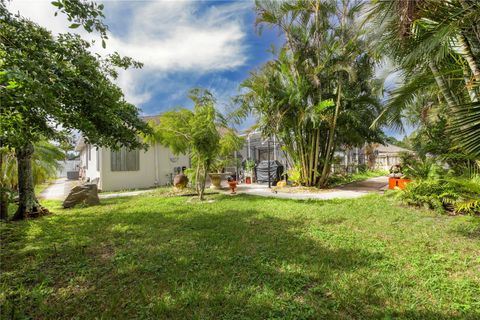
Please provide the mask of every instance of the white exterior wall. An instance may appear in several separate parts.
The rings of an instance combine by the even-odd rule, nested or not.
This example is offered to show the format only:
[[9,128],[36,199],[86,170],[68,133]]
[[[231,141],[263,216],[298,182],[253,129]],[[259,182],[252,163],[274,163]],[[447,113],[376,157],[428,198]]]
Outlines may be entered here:
[[172,179],[171,174],[173,174],[176,167],[184,167],[189,168],[190,164],[189,157],[185,155],[174,156],[174,154],[167,148],[158,144],[155,146],[157,157],[157,165],[158,171],[157,175],[158,185],[162,186],[170,184]]
[[101,152],[97,153],[97,148],[94,146],[90,146],[91,149],[90,158],[88,156],[88,150],[89,146],[88,145],[80,151],[80,166],[82,174],[81,178],[91,181],[96,178],[100,178],[100,172],[97,166],[98,157]]
[[395,154],[391,155],[387,155],[381,154],[376,158],[375,168],[383,170],[388,170],[394,165],[398,165],[402,162],[399,156]]
[[[91,150],[91,156],[89,160],[88,158],[88,168],[86,168],[86,176],[91,179],[89,180],[91,181],[96,178],[100,178],[100,171],[98,165],[97,167],[97,162],[99,161],[98,157],[100,156],[100,152],[97,152],[97,147],[93,146],[90,146]],[[88,152],[86,152],[86,157],[88,157]]]
[[189,158],[185,155],[174,157],[170,150],[158,144],[150,146],[147,152],[139,150],[139,170],[135,171],[111,171],[111,150],[102,148],[100,153],[101,165],[101,172],[99,188],[103,191],[113,191],[144,188],[166,185],[170,183],[170,174],[173,174],[175,167],[182,166],[189,167]]

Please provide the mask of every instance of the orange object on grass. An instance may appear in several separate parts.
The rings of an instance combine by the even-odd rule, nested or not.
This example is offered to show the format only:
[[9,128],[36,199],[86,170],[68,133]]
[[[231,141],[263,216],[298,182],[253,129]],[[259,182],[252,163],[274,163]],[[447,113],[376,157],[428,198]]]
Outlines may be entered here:
[[391,177],[389,179],[389,189],[398,189],[403,190],[410,181],[411,183],[411,179],[407,179]]
[[237,186],[237,182],[234,180],[230,180],[232,181],[228,181],[229,186],[231,190],[231,194],[235,194],[235,189]]

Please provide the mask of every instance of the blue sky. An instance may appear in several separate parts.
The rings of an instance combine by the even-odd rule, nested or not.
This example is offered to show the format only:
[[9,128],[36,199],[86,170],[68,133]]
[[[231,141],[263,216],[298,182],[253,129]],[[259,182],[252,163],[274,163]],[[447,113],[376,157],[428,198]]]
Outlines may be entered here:
[[[192,87],[203,87],[213,91],[222,110],[232,97],[237,94],[240,83],[247,78],[250,72],[273,57],[269,51],[272,45],[280,47],[284,40],[275,30],[264,29],[261,35],[257,33],[254,25],[255,17],[253,0],[229,1],[210,1],[206,0],[190,1],[173,0],[163,1],[132,1],[119,0],[115,1],[104,1],[106,21],[110,32],[106,50],[97,45],[92,49],[101,54],[117,51],[144,63],[144,67],[140,70],[121,71],[116,83],[122,88],[127,100],[139,107],[144,115],[154,115],[176,107],[191,107],[187,94]],[[89,40],[99,39],[98,35],[87,33],[80,28],[73,30],[68,28],[69,22],[61,15],[54,17],[55,9],[48,0],[15,0],[6,4],[12,12],[19,12],[55,33],[76,31]],[[401,138],[403,135],[387,130],[388,134]]]
[[113,36],[119,38],[126,44],[132,44],[134,48],[127,48],[124,53],[145,63],[144,69],[126,77],[125,81],[135,87],[135,92],[128,92],[135,97],[134,101],[145,114],[156,114],[177,106],[191,106],[187,96],[189,90],[194,87],[203,87],[212,91],[216,96],[220,105],[227,104],[231,96],[236,94],[240,83],[248,76],[249,72],[272,57],[267,51],[271,44],[281,45],[282,40],[276,32],[268,31],[258,35],[255,30],[254,21],[253,1],[198,1],[136,2],[128,1],[120,5],[109,2],[105,2],[105,14]]
[[[138,106],[144,115],[153,115],[178,106],[192,106],[187,96],[190,89],[194,87],[203,87],[212,91],[216,96],[221,107],[228,102],[230,97],[238,92],[239,85],[248,75],[250,71],[260,66],[273,56],[267,51],[272,44],[279,45],[283,42],[282,37],[272,30],[266,30],[260,35],[255,31],[254,21],[253,0],[233,1],[208,1],[103,1],[105,7],[104,11],[110,32],[106,51],[97,46],[94,50],[102,54],[117,51],[121,54],[129,56],[144,63],[144,68],[140,70],[129,70],[121,73],[117,82],[124,92],[127,100]],[[56,33],[76,31],[85,38],[94,39],[97,35],[87,33],[80,29],[71,30],[66,27],[70,24],[62,16],[54,17],[55,8],[48,1],[16,0],[8,4],[11,11],[17,11]]]

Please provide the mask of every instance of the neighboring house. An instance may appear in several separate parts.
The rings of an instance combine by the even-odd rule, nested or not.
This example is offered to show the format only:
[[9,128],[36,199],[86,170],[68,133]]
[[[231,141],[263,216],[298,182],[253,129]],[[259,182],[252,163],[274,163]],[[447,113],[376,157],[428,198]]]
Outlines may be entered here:
[[[187,155],[176,156],[167,148],[157,143],[151,145],[147,151],[141,150],[130,150],[123,148],[117,151],[86,144],[82,136],[77,143],[75,150],[80,153],[80,178],[86,181],[92,181],[98,178],[98,186],[101,191],[113,191],[129,189],[146,188],[157,186],[170,185],[175,175],[190,166],[190,161]],[[154,120],[159,119],[154,117],[144,117],[145,121]]]
[[372,170],[374,169],[381,170],[389,170],[394,165],[401,164],[401,159],[400,157],[401,153],[413,153],[410,150],[390,144],[383,145],[375,143],[376,144],[368,144],[361,148],[353,148],[346,150],[336,152],[335,155],[340,159],[335,166],[337,168],[347,168],[348,172],[355,171],[357,167],[362,165]]
[[401,160],[400,156],[402,152],[403,153],[412,153],[412,151],[407,149],[390,144],[384,145],[378,145],[374,146],[372,158],[375,169],[379,169],[388,170],[394,165],[400,164]]
[[80,160],[78,159],[70,159],[72,160],[59,161],[57,162],[59,166],[59,169],[57,173],[57,177],[62,178],[68,177],[67,176],[68,172],[78,172],[80,167]]

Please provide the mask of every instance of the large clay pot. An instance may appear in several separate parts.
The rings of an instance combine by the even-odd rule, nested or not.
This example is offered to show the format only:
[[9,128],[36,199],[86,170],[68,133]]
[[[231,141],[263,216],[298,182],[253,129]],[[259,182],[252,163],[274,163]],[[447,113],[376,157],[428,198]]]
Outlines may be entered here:
[[188,178],[186,175],[182,174],[179,174],[175,176],[173,182],[175,188],[179,189],[183,189],[187,186],[188,182]]
[[222,188],[221,183],[222,175],[217,173],[210,173],[209,176],[211,181],[211,185],[210,188],[213,189],[220,189]]

